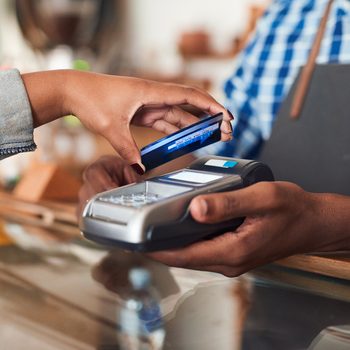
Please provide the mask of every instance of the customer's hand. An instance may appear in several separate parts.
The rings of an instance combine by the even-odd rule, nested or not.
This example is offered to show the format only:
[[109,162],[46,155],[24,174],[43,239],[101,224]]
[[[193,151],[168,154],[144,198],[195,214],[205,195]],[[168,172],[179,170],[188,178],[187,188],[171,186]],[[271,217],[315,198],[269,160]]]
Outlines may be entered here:
[[67,114],[72,114],[78,117],[87,128],[104,136],[121,156],[130,164],[141,163],[139,151],[129,129],[130,124],[150,127],[156,130],[169,134],[198,121],[198,118],[180,108],[181,105],[191,105],[209,114],[224,113],[224,121],[221,126],[223,142],[231,139],[232,131],[230,123],[232,116],[212,97],[204,91],[196,88],[174,84],[162,83],[134,78],[98,74],[67,70],[32,73],[22,75],[32,108],[34,121],[34,126],[39,126]]
[[121,186],[139,181],[141,178],[124,160],[116,156],[104,156],[86,168],[83,174],[84,183],[79,192],[79,202],[77,212],[79,217],[84,207],[89,199],[98,193]]
[[213,239],[196,243],[181,249],[152,253],[151,257],[168,265],[187,268],[212,271],[221,273],[227,276],[236,276],[256,267],[293,254],[317,251],[350,250],[350,197],[327,194],[314,194],[306,192],[296,185],[285,182],[257,183],[245,189],[230,192],[198,196],[191,203],[190,207],[191,213],[195,220],[205,223],[214,223],[223,221],[233,218],[246,217],[244,222],[235,232],[228,232]]

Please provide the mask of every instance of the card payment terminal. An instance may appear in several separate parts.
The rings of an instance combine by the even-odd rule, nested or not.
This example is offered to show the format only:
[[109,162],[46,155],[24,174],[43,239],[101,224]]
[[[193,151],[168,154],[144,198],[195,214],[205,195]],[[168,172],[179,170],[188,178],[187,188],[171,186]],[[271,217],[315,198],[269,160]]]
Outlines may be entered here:
[[92,198],[85,207],[80,223],[80,229],[85,237],[98,243],[110,245],[116,245],[129,250],[146,251],[169,249],[192,243],[201,239],[212,237],[221,233],[234,230],[245,220],[240,218],[216,224],[205,224],[196,222],[191,216],[188,207],[193,197],[203,194],[236,190],[261,181],[273,181],[273,175],[269,167],[257,161],[211,156],[207,156],[194,162],[187,168],[156,177],[101,193]]

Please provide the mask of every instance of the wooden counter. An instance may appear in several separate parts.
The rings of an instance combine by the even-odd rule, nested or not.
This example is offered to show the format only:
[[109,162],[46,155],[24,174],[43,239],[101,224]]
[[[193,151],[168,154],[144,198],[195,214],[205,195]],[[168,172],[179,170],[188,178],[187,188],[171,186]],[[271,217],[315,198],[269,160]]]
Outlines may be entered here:
[[275,262],[275,264],[286,267],[295,269],[319,274],[327,276],[350,280],[350,252],[334,252],[332,253],[326,253],[314,255],[313,254],[307,255],[297,255],[286,258]]

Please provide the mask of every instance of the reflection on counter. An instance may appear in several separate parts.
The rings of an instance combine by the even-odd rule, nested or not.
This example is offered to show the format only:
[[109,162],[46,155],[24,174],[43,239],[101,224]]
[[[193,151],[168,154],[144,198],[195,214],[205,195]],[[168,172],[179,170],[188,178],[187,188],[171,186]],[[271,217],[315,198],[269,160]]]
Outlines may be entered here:
[[322,331],[316,338],[312,343],[309,348],[311,350],[325,350],[330,349],[345,350],[349,349],[350,341],[350,325],[345,325],[343,326],[337,326],[329,327]]
[[46,228],[46,236],[37,237],[31,244],[25,234],[29,227],[3,221],[1,225],[0,268],[0,340],[4,348],[27,349],[118,349],[118,314],[127,297],[126,291],[131,290],[128,275],[131,268],[145,268],[153,277],[153,286],[159,294],[159,305],[165,328],[164,349],[194,349],[206,350],[217,348],[221,350],[246,349],[327,349],[327,344],[332,343],[335,350],[349,346],[348,328],[342,326],[349,324],[350,304],[350,282],[273,265],[262,268],[242,277],[230,279],[217,274],[168,267],[152,261],[143,255],[119,250],[106,251],[77,238],[52,245],[46,240],[52,233]]

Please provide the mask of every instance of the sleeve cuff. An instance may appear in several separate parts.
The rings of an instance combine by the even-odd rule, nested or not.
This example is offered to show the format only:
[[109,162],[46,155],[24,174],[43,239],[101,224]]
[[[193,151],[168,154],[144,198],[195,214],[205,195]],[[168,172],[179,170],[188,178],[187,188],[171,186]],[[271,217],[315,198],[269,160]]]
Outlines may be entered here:
[[17,69],[13,69],[1,72],[0,73],[0,159],[23,152],[34,151],[36,148],[33,137],[33,122],[31,108],[21,76]]

